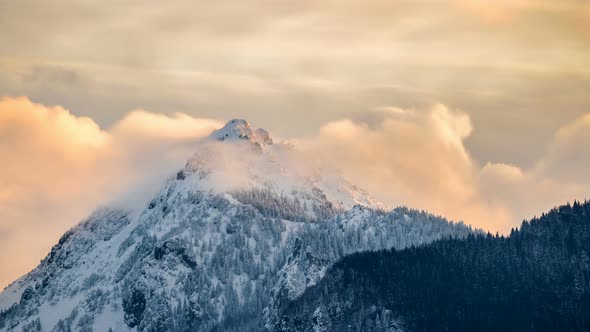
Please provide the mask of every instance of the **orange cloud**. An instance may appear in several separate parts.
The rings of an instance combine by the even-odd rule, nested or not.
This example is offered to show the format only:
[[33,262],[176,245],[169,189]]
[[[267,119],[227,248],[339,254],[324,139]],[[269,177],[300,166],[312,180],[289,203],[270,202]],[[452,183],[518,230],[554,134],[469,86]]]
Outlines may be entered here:
[[217,120],[194,118],[185,114],[177,113],[172,116],[147,112],[143,110],[135,110],[130,113],[123,119],[116,124],[111,131],[116,135],[150,137],[161,139],[191,139],[198,138],[220,126]]
[[497,227],[499,219],[504,223],[508,217],[504,212],[485,205],[478,193],[476,181],[477,167],[465,149],[462,141],[472,132],[472,125],[468,116],[464,113],[449,109],[443,105],[437,105],[426,112],[403,111],[393,112],[376,128],[346,120],[330,123],[322,128],[318,137],[302,142],[304,149],[311,154],[326,157],[322,162],[338,168],[355,182],[362,185],[371,192],[392,205],[405,205],[429,210],[456,219],[461,219],[472,222],[478,226]]
[[[181,166],[192,151],[190,143],[219,127],[220,123],[213,120],[193,118],[183,114],[177,114],[171,117],[142,111],[132,112],[113,126],[110,130],[103,130],[90,118],[75,116],[62,107],[49,107],[34,103],[25,97],[0,99],[0,249],[0,287],[31,269],[40,258],[44,256],[62,233],[85,216],[100,204],[104,204],[115,197],[121,197],[130,188],[141,186],[142,191],[147,191],[176,167]],[[136,194],[131,204],[140,204],[144,196]]]
[[[31,269],[62,233],[99,205],[113,201],[124,201],[127,206],[143,204],[168,174],[179,168],[195,150],[195,142],[223,124],[214,120],[194,118],[184,114],[166,115],[139,110],[131,112],[108,129],[101,129],[92,119],[79,117],[60,107],[49,107],[33,103],[27,98],[5,98],[0,101],[0,265],[7,268],[0,269],[0,285],[5,284]],[[530,170],[511,165],[491,162],[481,166],[472,158],[464,142],[475,130],[468,114],[439,104],[426,110],[408,110],[392,107],[382,107],[374,109],[378,116],[367,115],[369,121],[345,119],[326,123],[315,137],[295,140],[296,146],[308,159],[329,171],[336,169],[386,203],[424,209],[491,230],[507,231],[522,220],[567,200],[582,199],[590,195],[590,184],[585,171],[590,168],[590,114],[583,116],[558,131],[543,157]]]
[[532,169],[522,169],[513,165],[489,162],[482,167],[471,156],[465,146],[464,140],[473,132],[472,122],[466,113],[449,109],[443,105],[437,105],[426,111],[410,111],[393,108],[396,112],[386,112],[386,116],[377,126],[371,127],[361,122],[355,122],[347,119],[330,123],[324,126],[317,137],[301,141],[302,148],[312,156],[321,156],[320,163],[334,167],[390,205],[404,205],[424,209],[492,231],[505,232],[518,225],[521,220],[573,199],[583,199],[590,195],[590,182],[584,174],[590,167],[590,150],[590,114],[561,129],[556,135],[545,156]]

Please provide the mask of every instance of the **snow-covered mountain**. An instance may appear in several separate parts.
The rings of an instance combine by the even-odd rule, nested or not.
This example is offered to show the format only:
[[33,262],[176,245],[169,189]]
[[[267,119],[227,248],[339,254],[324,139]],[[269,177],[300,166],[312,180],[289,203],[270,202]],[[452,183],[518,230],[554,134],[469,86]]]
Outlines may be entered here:
[[278,329],[278,314],[285,303],[297,297],[321,279],[332,264],[349,253],[395,247],[402,248],[449,236],[465,236],[471,232],[470,227],[403,207],[387,212],[381,203],[342,177],[312,169],[289,144],[276,143],[264,129],[253,130],[246,120],[232,120],[224,127],[214,132],[195,147],[196,153],[188,161],[139,212],[110,207],[100,208],[63,236],[37,268],[8,286],[0,295],[0,331],[128,331],[256,331]]

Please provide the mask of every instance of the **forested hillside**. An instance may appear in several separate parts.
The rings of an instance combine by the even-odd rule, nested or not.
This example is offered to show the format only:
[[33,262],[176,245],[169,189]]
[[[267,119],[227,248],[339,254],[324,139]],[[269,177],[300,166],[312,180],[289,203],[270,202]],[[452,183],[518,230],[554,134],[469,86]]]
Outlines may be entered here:
[[554,209],[538,218],[523,222],[519,229],[514,229],[509,236],[471,235],[464,239],[445,239],[426,245],[399,251],[393,250],[349,255],[335,265],[318,285],[309,289],[299,298],[283,308],[281,321],[274,329],[280,331],[392,331],[399,330],[420,331],[543,330],[561,331],[590,329],[590,202],[576,203]]

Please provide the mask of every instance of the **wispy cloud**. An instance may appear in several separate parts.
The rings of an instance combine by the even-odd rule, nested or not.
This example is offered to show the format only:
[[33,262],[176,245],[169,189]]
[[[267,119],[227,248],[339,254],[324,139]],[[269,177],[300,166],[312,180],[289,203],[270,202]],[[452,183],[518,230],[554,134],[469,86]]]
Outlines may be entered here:
[[0,266],[5,267],[0,274],[0,284],[5,284],[28,270],[45,255],[58,236],[99,205],[125,198],[128,204],[142,204],[170,172],[182,166],[192,152],[191,143],[219,127],[220,123],[214,120],[193,118],[183,114],[168,116],[139,110],[131,112],[107,130],[101,128],[90,118],[78,117],[61,107],[50,107],[33,103],[25,97],[0,99],[0,182],[3,186],[0,190]]

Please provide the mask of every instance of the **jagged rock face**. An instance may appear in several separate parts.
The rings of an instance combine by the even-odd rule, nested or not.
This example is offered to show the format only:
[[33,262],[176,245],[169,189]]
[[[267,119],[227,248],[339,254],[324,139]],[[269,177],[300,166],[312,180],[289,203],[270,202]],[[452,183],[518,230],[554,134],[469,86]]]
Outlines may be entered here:
[[138,213],[109,208],[100,209],[79,225],[67,232],[36,269],[7,287],[0,295],[0,331],[22,330],[25,326],[39,326],[48,331],[88,330],[187,331],[256,331],[273,328],[282,305],[319,281],[334,262],[349,253],[395,247],[402,248],[447,236],[464,236],[472,231],[461,224],[452,224],[443,219],[405,209],[383,212],[378,202],[344,179],[300,170],[289,156],[290,148],[282,144],[273,144],[267,132],[252,131],[247,123],[237,120],[211,135],[239,139],[206,140],[184,167],[171,177],[157,195]]

